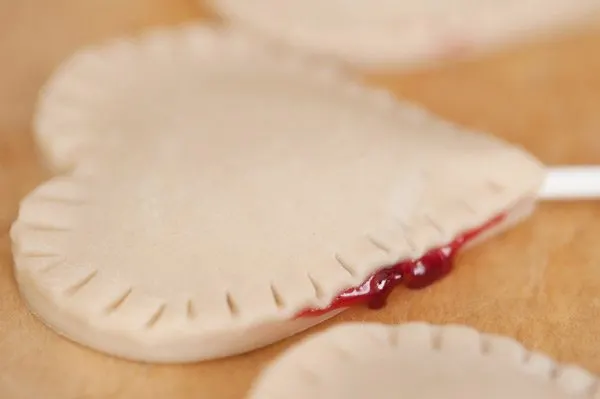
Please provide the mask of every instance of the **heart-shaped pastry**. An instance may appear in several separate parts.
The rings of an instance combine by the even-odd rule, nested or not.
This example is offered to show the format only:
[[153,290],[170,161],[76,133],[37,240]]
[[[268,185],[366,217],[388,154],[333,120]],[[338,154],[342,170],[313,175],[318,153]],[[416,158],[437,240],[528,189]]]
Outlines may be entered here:
[[248,399],[361,399],[365,398],[450,399],[590,399],[598,397],[598,378],[578,367],[558,364],[545,355],[529,351],[513,339],[496,335],[482,334],[471,328],[457,325],[438,326],[421,323],[409,323],[401,325],[388,325],[369,323],[348,323],[336,326],[308,338],[290,349],[268,366],[254,384]]
[[490,136],[462,129],[379,91],[365,87],[336,69],[309,63],[229,33],[201,26],[154,32],[136,40],[123,40],[76,55],[54,78],[43,95],[38,121],[38,136],[48,160],[58,170],[69,170],[35,189],[23,202],[11,232],[17,281],[30,309],[56,330],[78,342],[115,355],[144,361],[183,362],[226,356],[264,346],[324,320],[357,303],[381,306],[392,287],[402,283],[414,289],[427,285],[449,272],[453,255],[466,244],[520,220],[529,213],[544,175],[544,167],[527,153]]
[[343,1],[323,0],[211,0],[210,2],[217,12],[234,26],[277,43],[297,48],[309,53],[333,58],[362,67],[380,69],[414,66],[431,62],[441,58],[458,58],[474,52],[483,52],[500,44],[509,43],[541,35],[580,22],[600,9],[600,3],[596,0],[366,0]]

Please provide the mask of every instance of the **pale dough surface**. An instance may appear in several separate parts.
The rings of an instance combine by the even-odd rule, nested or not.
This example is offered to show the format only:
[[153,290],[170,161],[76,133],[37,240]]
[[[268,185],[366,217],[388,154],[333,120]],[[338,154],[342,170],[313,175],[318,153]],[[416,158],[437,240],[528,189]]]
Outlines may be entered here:
[[409,67],[430,63],[441,58],[457,58],[473,52],[480,52],[504,43],[525,40],[568,26],[600,10],[600,2],[596,0],[365,0],[348,1],[340,0],[258,0],[254,1],[236,0],[210,0],[210,5],[231,24],[284,45],[297,47],[307,52],[374,69]]
[[235,33],[198,24],[146,33],[140,38],[122,40],[78,53],[64,64],[43,91],[35,129],[50,163],[72,172],[55,178],[35,189],[23,202],[11,233],[17,280],[30,307],[53,328],[80,343],[126,358],[160,362],[202,360],[244,352],[270,343],[323,320],[304,319],[288,323],[302,309],[327,306],[340,291],[360,284],[377,269],[422,256],[427,250],[447,244],[459,234],[478,227],[499,214],[509,212],[523,200],[532,201],[545,176],[542,165],[525,152],[491,136],[462,129],[380,91],[359,83],[333,67],[314,64],[292,53],[278,52]]
[[[563,362],[574,362],[600,374],[600,354],[598,350],[600,277],[598,239],[600,232],[600,204],[592,202],[542,204],[526,223],[461,255],[453,275],[424,291],[396,290],[386,308],[376,311],[363,308],[350,309],[325,324],[274,345],[242,356],[184,366],[145,365],[116,359],[65,340],[30,314],[20,297],[14,280],[8,228],[16,218],[19,200],[49,177],[40,164],[30,130],[36,94],[55,66],[78,47],[153,25],[162,25],[202,17],[195,4],[187,0],[93,0],[82,2],[68,0],[2,0],[0,47],[6,61],[0,73],[0,366],[0,397],[12,399],[65,399],[196,398],[243,399],[252,381],[266,364],[291,344],[320,330],[344,321],[367,321],[397,323],[412,320],[467,324],[482,331],[510,336]],[[600,126],[599,103],[600,35],[593,26],[580,33],[538,45],[519,47],[491,57],[419,73],[369,76],[370,80],[398,94],[416,100],[454,121],[494,133],[510,141],[521,144],[548,164],[600,163]]]
[[423,323],[392,325],[369,323],[348,323],[336,326],[308,338],[290,349],[268,366],[254,384],[248,399],[361,399],[365,398],[456,399],[592,399],[598,396],[598,378],[581,368],[558,364],[543,354],[530,352],[515,340],[500,336],[483,334],[471,328],[458,325],[439,326]]

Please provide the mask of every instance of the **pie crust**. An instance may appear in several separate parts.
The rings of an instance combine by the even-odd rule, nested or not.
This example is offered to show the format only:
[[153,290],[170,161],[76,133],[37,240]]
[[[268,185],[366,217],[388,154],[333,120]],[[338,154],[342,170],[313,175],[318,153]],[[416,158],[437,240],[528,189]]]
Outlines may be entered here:
[[283,45],[298,48],[308,53],[329,57],[367,68],[382,69],[423,64],[442,58],[461,56],[465,53],[478,52],[499,44],[525,39],[579,22],[598,11],[599,5],[596,0],[422,0],[358,0],[352,1],[292,0],[210,0],[211,4],[219,14],[233,26]]
[[56,331],[84,345],[121,357],[152,362],[187,362],[232,355],[267,345],[339,313],[343,308],[319,317],[294,318],[302,309],[326,307],[340,291],[358,285],[377,270],[444,245],[462,232],[481,226],[497,214],[527,216],[545,175],[541,164],[525,152],[491,136],[462,129],[383,92],[368,88],[333,67],[304,61],[302,57],[274,51],[243,36],[202,26],[188,26],[176,29],[155,31],[136,39],[124,39],[75,55],[51,80],[41,98],[37,122],[38,139],[51,165],[65,172],[36,188],[21,204],[18,218],[11,229],[16,279],[29,308]]
[[310,398],[321,399],[404,398],[435,399],[439,398],[456,399],[593,399],[600,393],[597,377],[578,367],[559,364],[543,354],[529,351],[512,338],[481,333],[469,327],[454,325],[438,326],[422,323],[411,323],[400,325],[388,325],[369,323],[349,323],[336,326],[308,338],[287,351],[266,368],[255,382],[248,399],[297,399]]

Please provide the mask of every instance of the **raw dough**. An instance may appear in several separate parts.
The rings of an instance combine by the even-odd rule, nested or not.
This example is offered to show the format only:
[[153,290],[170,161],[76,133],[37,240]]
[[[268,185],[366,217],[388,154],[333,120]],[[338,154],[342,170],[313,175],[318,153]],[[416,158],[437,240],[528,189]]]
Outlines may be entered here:
[[439,399],[592,399],[598,388],[598,379],[586,371],[577,367],[557,364],[545,355],[529,352],[517,342],[508,338],[480,333],[468,327],[455,325],[437,326],[421,323],[394,325],[350,323],[336,326],[307,339],[283,354],[270,365],[256,381],[248,399],[359,399],[368,398]]
[[361,284],[373,271],[447,243],[464,230],[478,227],[496,215],[533,201],[545,174],[541,165],[526,153],[495,138],[461,129],[384,93],[364,87],[337,70],[278,53],[229,33],[194,26],[152,33],[134,41],[123,40],[80,54],[65,66],[44,95],[37,130],[48,158],[56,167],[71,170],[38,187],[23,202],[11,232],[17,282],[30,308],[58,332],[97,350],[133,359],[160,362],[192,361],[236,354],[269,344],[331,317],[291,319],[303,308],[327,306],[340,290]]
[[518,40],[560,27],[570,25],[594,14],[600,7],[599,0],[356,0],[352,1],[332,0],[210,0],[216,11],[235,26],[284,45],[296,47],[310,53],[335,58],[364,67],[377,69],[420,64],[444,57],[456,57],[502,43]]

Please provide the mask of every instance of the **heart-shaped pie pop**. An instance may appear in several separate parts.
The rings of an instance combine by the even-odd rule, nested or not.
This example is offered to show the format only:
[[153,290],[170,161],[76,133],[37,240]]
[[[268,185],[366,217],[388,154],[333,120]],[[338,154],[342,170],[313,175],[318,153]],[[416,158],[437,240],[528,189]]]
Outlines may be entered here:
[[484,51],[499,44],[520,40],[578,22],[600,9],[600,3],[596,0],[357,0],[350,1],[335,0],[210,0],[216,11],[235,26],[282,44],[295,47],[307,52],[334,58],[364,67],[378,69],[427,63],[437,59]]
[[421,323],[394,325],[349,323],[330,328],[301,342],[275,360],[256,381],[247,399],[361,399],[365,398],[452,399],[593,399],[599,394],[597,377],[578,367],[558,364],[543,354],[530,352],[513,339],[482,333],[468,327],[456,325],[438,326]]
[[30,308],[56,330],[78,342],[109,353],[133,359],[163,362],[195,361],[243,352],[274,342],[317,323],[358,302],[380,307],[391,287],[401,283],[417,289],[447,274],[455,252],[476,238],[519,220],[530,212],[545,171],[529,154],[487,135],[466,131],[380,92],[362,86],[341,72],[277,52],[232,33],[198,26],[151,33],[134,41],[121,41],[76,55],[52,80],[42,98],[37,132],[47,159],[54,168],[70,171],[38,187],[22,203],[11,232],[19,287]]

